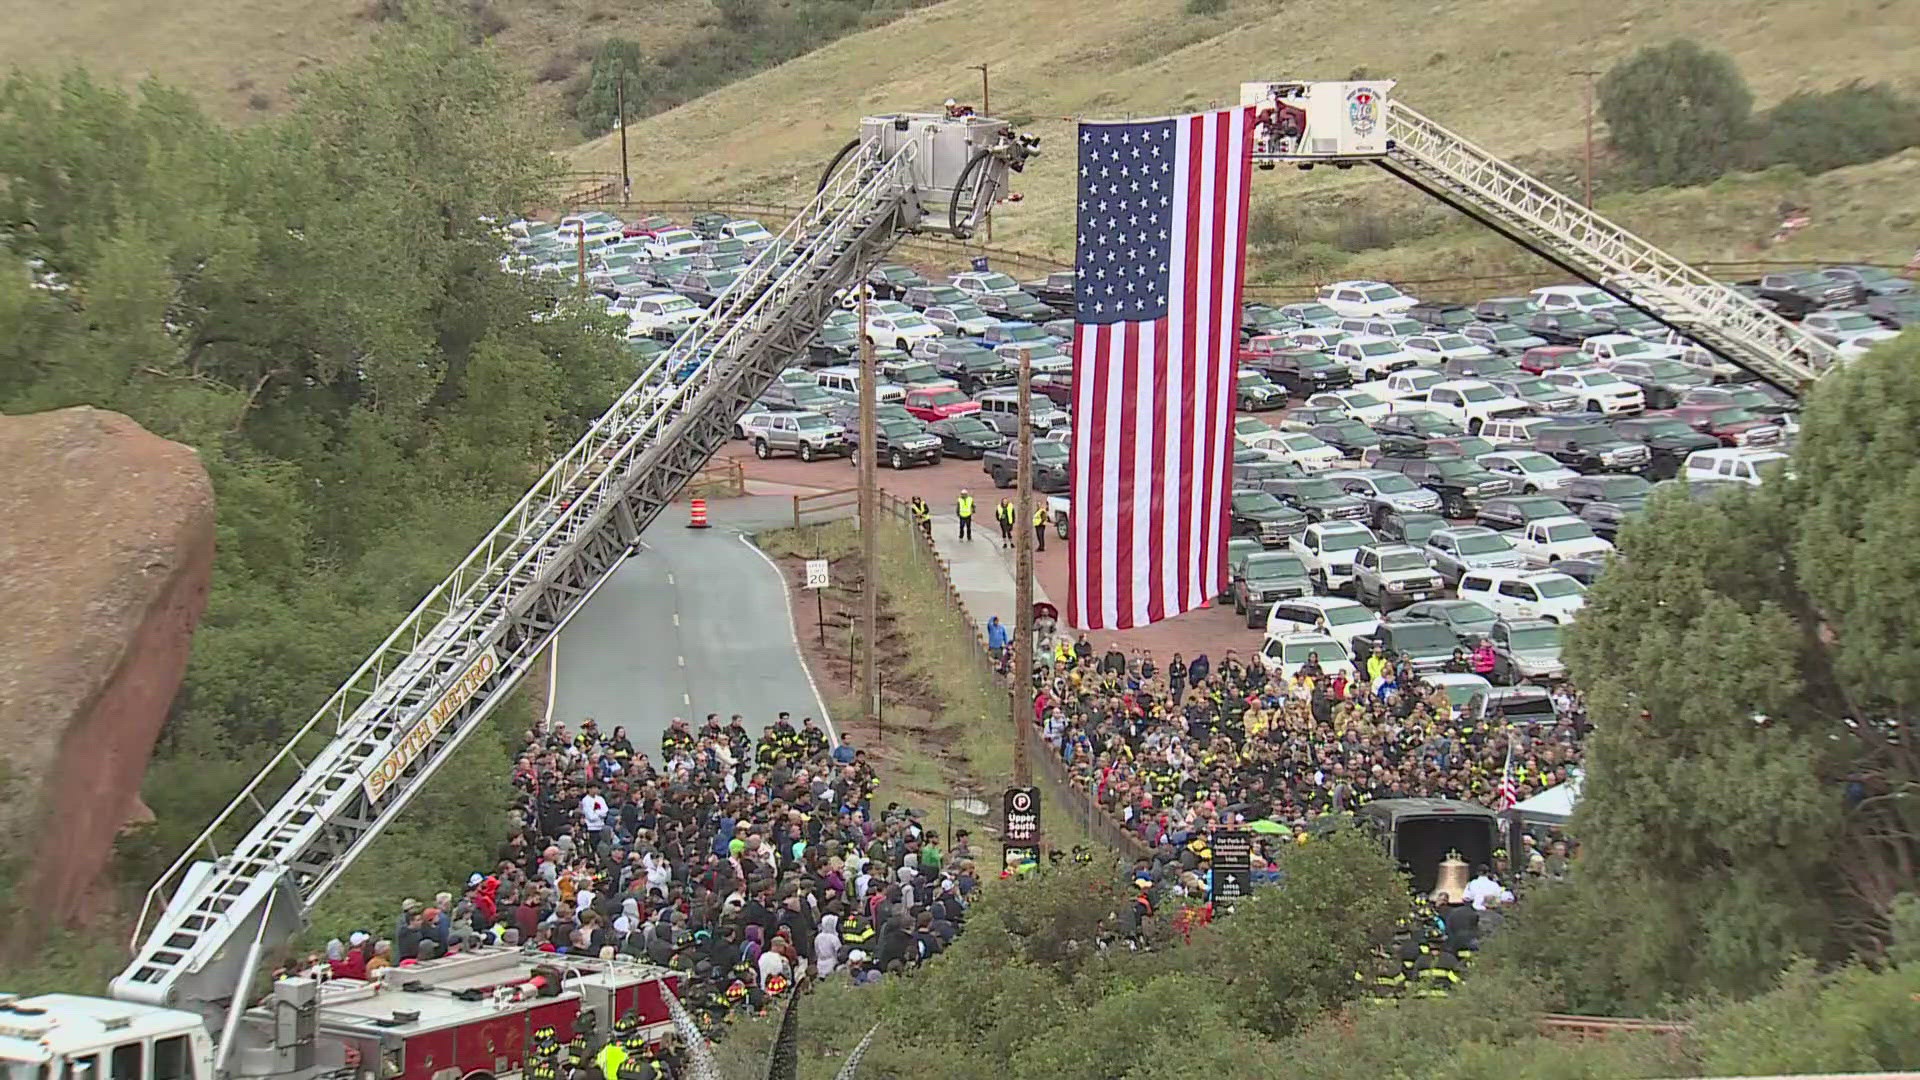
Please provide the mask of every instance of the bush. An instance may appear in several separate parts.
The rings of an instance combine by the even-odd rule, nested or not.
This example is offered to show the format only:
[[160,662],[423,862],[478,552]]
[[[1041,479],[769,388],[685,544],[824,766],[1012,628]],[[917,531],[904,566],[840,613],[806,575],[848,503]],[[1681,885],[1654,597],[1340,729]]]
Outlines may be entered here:
[[1695,184],[1716,178],[1737,165],[1749,136],[1752,95],[1732,60],[1724,54],[1707,50],[1692,41],[1681,40],[1643,48],[1608,71],[1597,87],[1598,109],[1607,124],[1611,144],[1630,162],[1642,183],[1660,186]]
[[1887,85],[1854,83],[1830,91],[1794,93],[1767,112],[1758,142],[1759,165],[1789,164],[1811,174],[1882,158],[1920,143],[1920,105]]
[[712,0],[723,24],[732,29],[742,29],[757,24],[765,13],[765,0]]
[[511,25],[509,19],[499,11],[487,0],[474,0],[470,7],[472,38],[476,43],[497,35],[505,30]]
[[573,75],[577,66],[577,61],[571,54],[561,53],[552,56],[536,71],[535,78],[538,83],[564,82]]
[[1205,16],[1216,15],[1225,12],[1228,6],[1228,0],[1186,0],[1185,10],[1188,15]]

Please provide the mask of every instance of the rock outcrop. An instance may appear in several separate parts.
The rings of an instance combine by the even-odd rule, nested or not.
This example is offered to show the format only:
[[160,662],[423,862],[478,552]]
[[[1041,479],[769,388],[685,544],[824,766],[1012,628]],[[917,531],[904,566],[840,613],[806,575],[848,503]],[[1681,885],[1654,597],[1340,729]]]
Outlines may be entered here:
[[124,415],[82,407],[0,420],[0,644],[0,852],[16,891],[7,900],[32,907],[38,923],[81,920],[122,825],[148,814],[139,797],[142,778],[188,660],[191,635],[207,601],[215,535],[212,485],[194,449],[155,436]]

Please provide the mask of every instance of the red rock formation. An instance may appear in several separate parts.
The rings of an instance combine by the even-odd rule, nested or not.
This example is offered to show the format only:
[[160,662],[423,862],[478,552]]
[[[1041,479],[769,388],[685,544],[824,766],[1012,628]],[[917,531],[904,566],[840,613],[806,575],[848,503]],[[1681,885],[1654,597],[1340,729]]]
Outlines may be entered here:
[[62,921],[78,921],[122,825],[151,815],[138,799],[142,777],[187,663],[192,632],[206,604],[214,547],[214,503],[211,485],[194,449],[152,435],[124,415],[83,407],[0,420],[0,633],[6,662],[0,665],[0,852],[12,861],[25,890],[9,898]]

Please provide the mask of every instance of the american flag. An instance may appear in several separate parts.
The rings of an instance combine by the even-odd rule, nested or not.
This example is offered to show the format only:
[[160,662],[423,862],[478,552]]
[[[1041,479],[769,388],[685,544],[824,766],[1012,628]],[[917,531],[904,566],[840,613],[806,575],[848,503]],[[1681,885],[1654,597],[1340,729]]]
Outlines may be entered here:
[[1174,118],[1136,122],[1084,123],[1079,129],[1072,499],[1069,563],[1069,620],[1083,629],[1122,629],[1149,624],[1205,605],[1224,585],[1224,547],[1229,529],[1233,394],[1251,168],[1252,106]]
[[1512,746],[1510,741],[1507,750],[1501,778],[1495,793],[1495,810],[1505,811],[1518,802],[1518,789],[1512,773]]

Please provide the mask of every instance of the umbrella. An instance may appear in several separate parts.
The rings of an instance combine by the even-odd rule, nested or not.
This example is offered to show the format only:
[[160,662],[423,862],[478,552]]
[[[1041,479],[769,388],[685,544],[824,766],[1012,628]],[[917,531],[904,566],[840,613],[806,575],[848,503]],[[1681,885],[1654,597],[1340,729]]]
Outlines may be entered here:
[[1273,835],[1287,835],[1290,831],[1287,826],[1270,819],[1264,819],[1253,822],[1247,826],[1252,832]]

